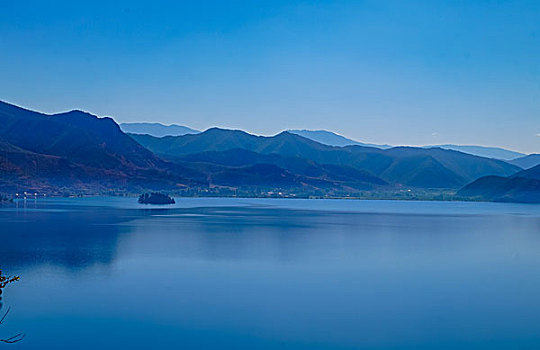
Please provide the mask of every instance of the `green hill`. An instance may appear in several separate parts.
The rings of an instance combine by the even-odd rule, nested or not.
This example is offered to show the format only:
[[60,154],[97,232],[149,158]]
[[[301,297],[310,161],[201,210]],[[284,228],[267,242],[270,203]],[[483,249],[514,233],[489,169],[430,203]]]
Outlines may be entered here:
[[469,198],[492,201],[516,202],[531,203],[540,203],[540,165],[535,167],[518,173],[510,177],[501,177],[493,176],[483,177],[467,185],[458,192],[458,195]]

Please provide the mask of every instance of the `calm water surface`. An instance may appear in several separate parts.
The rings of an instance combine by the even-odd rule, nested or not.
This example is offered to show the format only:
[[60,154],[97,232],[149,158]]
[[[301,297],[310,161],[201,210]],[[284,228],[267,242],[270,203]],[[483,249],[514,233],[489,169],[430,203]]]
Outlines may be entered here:
[[24,341],[5,348],[22,349],[333,349],[540,349],[540,206],[485,203],[320,200],[218,199],[179,199],[173,207],[150,207],[138,205],[133,197],[38,200],[0,207],[0,268],[23,279],[5,289],[2,312],[11,306],[12,312],[0,328],[0,338],[18,331],[26,333]]

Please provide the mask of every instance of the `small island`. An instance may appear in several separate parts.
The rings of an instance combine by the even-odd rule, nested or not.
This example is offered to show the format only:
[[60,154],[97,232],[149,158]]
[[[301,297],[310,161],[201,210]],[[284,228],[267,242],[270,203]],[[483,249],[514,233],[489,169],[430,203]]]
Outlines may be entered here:
[[150,193],[145,193],[139,196],[138,203],[145,204],[175,204],[175,199],[165,194],[154,192]]

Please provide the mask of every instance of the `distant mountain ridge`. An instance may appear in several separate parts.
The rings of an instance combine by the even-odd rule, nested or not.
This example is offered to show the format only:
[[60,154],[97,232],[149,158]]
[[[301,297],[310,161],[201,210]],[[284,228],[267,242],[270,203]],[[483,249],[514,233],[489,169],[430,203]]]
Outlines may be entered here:
[[509,163],[519,166],[524,169],[529,169],[535,167],[536,165],[540,165],[540,154],[531,154],[529,155],[511,160]]
[[[363,143],[343,136],[330,131],[322,130],[288,130],[288,132],[296,134],[327,145],[344,147],[345,146],[357,145],[382,149],[386,149],[394,147],[386,144],[382,145],[378,144]],[[525,156],[523,153],[512,151],[497,147],[491,147],[468,145],[461,145],[446,144],[442,145],[434,145],[424,146],[424,148],[440,148],[457,151],[483,157],[504,160],[511,160]],[[514,164],[519,166],[519,164],[514,163]]]
[[376,144],[364,143],[351,139],[330,131],[322,130],[309,130],[304,129],[300,130],[287,130],[287,132],[301,136],[315,141],[326,145],[343,147],[346,146],[356,145],[360,146],[380,148],[381,149],[385,149],[393,147],[389,145],[380,145]]
[[525,154],[496,147],[491,147],[468,145],[461,145],[443,144],[445,145],[424,146],[427,147],[437,147],[445,149],[453,150],[462,152],[483,157],[503,160],[508,161],[517,158],[525,156]]
[[328,165],[351,168],[364,172],[391,184],[418,187],[441,188],[458,188],[482,176],[489,175],[509,176],[517,172],[520,168],[498,160],[489,159],[449,150],[406,147],[399,147],[383,150],[371,147],[357,146],[338,147],[325,145],[292,133],[284,132],[271,137],[255,136],[242,131],[213,128],[199,134],[173,137],[156,138],[148,135],[131,135],[135,140],[155,153],[170,159],[185,159],[190,156],[190,161],[196,161],[198,156],[207,152],[225,152],[237,149],[241,149],[264,155],[275,155],[312,161],[322,166]]
[[[465,145],[443,144],[444,145],[434,145],[424,146],[424,148],[440,148],[457,151],[483,157],[504,160],[523,168],[529,168],[540,163],[540,158],[537,162],[533,157],[527,160],[520,161],[516,159],[526,156],[525,154],[497,147],[492,147],[469,145]],[[330,131],[324,130],[291,129],[286,131],[326,145],[342,147],[355,145],[367,147],[373,147],[381,149],[386,149],[395,147],[387,144],[380,144],[364,143],[351,139]],[[182,136],[188,134],[199,134],[201,131],[184,126],[172,124],[167,126],[159,123],[144,123],[125,123],[119,124],[123,132],[135,134],[146,134],[157,137],[174,136]]]
[[173,124],[169,125],[165,125],[160,123],[154,123],[141,122],[137,123],[123,123],[119,124],[122,131],[126,133],[141,134],[146,134],[157,137],[172,136],[180,136],[188,134],[195,134],[200,133],[200,131],[185,126]]

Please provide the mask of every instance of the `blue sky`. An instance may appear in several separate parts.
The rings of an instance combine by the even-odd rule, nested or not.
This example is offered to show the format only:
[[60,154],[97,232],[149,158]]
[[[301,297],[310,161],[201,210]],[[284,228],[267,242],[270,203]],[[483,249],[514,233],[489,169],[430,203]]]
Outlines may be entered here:
[[0,21],[0,99],[45,112],[57,112],[76,108],[113,117],[118,121],[155,121],[181,124],[200,129],[215,126],[234,128],[267,135],[291,128],[328,129],[362,141],[414,145],[445,143],[495,145],[525,152],[540,152],[540,1],[278,1],[87,1],[29,1],[3,1]]

